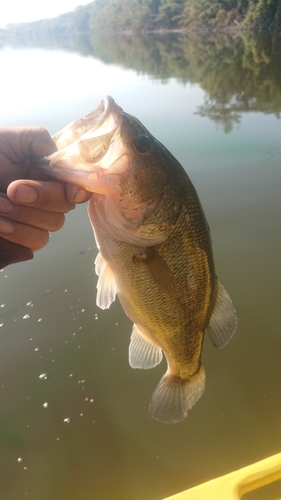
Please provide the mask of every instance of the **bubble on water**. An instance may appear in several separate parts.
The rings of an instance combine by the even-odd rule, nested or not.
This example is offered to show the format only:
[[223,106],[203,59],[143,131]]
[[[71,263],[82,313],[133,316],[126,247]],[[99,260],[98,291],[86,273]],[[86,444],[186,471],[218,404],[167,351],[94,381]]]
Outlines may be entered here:
[[65,293],[68,292],[68,289],[65,289],[64,291]]
[[64,418],[63,422],[66,423],[70,423],[71,419],[69,417],[65,417],[67,418]]
[[23,319],[28,319],[31,317],[29,316],[31,315],[27,314],[23,316]]
[[48,377],[46,373],[43,373],[39,375],[39,379],[42,380],[47,380]]
[[46,403],[43,403],[43,407],[46,408],[48,408],[48,402],[44,402]]

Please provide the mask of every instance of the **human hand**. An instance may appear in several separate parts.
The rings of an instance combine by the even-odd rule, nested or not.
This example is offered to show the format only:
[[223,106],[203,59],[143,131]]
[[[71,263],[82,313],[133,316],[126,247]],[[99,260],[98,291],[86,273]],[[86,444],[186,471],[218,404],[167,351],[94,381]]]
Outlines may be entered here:
[[29,248],[33,251],[40,249],[46,244],[49,238],[49,231],[56,231],[61,228],[64,222],[64,214],[75,207],[75,204],[89,200],[90,194],[77,186],[49,180],[47,176],[37,171],[30,166],[28,159],[32,156],[40,157],[49,155],[57,149],[49,134],[46,130],[39,127],[6,128],[0,127],[0,192],[0,236],[11,242],[17,243]]

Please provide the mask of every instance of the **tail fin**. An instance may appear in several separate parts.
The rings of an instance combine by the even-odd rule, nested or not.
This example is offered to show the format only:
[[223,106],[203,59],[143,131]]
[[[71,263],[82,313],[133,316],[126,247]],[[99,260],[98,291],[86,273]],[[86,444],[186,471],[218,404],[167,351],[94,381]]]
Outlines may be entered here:
[[205,388],[205,371],[203,366],[201,365],[200,370],[189,379],[184,380],[179,377],[176,377],[167,373],[162,377],[152,396],[149,407],[149,412],[150,416],[165,423],[171,424],[180,422],[187,417],[188,412],[202,395]]

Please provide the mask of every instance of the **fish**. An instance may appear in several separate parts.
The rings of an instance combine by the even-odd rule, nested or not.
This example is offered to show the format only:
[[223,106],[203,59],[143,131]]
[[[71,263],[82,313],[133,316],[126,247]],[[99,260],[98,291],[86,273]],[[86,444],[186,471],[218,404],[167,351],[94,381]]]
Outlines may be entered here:
[[58,150],[46,158],[32,158],[32,165],[56,179],[77,184],[92,193],[88,207],[88,212],[99,252],[95,260],[95,270],[98,277],[96,304],[103,309],[109,308],[117,296],[125,313],[133,323],[129,346],[129,363],[132,368],[149,369],[159,365],[164,355],[167,363],[167,369],[152,395],[148,409],[150,416],[164,423],[172,424],[184,421],[189,411],[203,394],[205,387],[205,371],[201,361],[204,336],[208,335],[215,347],[220,348],[226,345],[233,336],[237,325],[237,316],[232,300],[216,275],[209,227],[196,191],[184,168],[176,159],[145,127],[137,118],[123,111],[111,96],[105,96],[96,109],[83,118],[72,122],[53,137]]

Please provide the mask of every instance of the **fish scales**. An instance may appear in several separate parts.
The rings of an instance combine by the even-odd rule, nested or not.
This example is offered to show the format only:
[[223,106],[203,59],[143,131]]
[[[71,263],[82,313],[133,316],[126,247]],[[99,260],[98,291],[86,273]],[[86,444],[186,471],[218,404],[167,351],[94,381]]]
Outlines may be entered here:
[[134,322],[129,348],[129,362],[133,368],[151,368],[159,364],[164,354],[167,362],[167,370],[152,395],[149,410],[151,416],[165,423],[175,423],[183,420],[205,389],[205,372],[200,360],[206,331],[216,347],[223,347],[235,333],[237,321],[235,309],[228,294],[216,276],[209,228],[196,191],[184,169],[166,148],[154,138],[138,120],[125,112],[108,96],[95,111],[86,116],[84,128],[82,119],[71,124],[56,135],[58,148],[60,142],[63,146],[59,151],[44,159],[34,160],[34,165],[55,178],[79,184],[92,192],[88,211],[99,250],[95,263],[98,278],[97,289],[97,304],[104,309],[109,307],[117,295],[126,314]]

